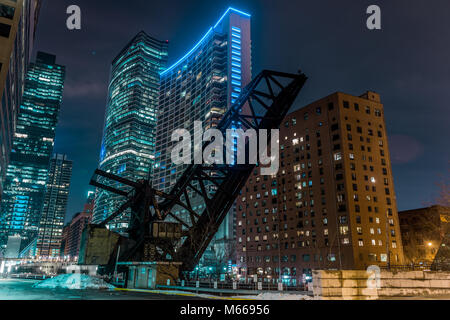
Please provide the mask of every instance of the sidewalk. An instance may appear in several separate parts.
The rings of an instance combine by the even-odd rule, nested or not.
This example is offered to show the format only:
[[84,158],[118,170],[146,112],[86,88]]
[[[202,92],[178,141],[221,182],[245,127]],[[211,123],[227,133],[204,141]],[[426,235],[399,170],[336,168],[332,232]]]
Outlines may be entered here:
[[296,295],[313,296],[312,291],[289,291],[267,290],[256,290],[234,289],[230,289],[198,288],[194,287],[172,286],[168,286],[158,285],[157,288],[167,290],[177,290],[193,292],[202,292],[219,294],[232,295],[255,295],[266,293],[279,293]]

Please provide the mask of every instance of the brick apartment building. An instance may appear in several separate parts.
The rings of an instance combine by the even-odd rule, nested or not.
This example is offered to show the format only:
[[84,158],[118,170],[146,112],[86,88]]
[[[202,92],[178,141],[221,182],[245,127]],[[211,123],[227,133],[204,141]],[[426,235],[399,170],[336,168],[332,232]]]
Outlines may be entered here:
[[250,177],[237,201],[237,262],[241,279],[257,276],[264,281],[280,279],[279,269],[284,282],[296,284],[310,274],[312,269],[364,269],[371,265],[403,264],[404,260],[383,109],[379,94],[368,92],[359,97],[337,92],[288,115],[280,128],[280,168],[276,176],[260,176],[258,170]]
[[61,252],[65,256],[70,256],[71,259],[78,258],[80,247],[82,235],[85,226],[91,222],[93,213],[94,203],[94,194],[90,193],[86,202],[84,206],[83,211],[78,213],[72,218],[71,222],[66,225],[63,230],[63,239],[62,243]]
[[450,231],[450,208],[442,206],[436,205],[431,207],[402,211],[399,212],[400,225],[403,242],[405,259],[407,263],[418,264],[431,265],[440,249],[444,251],[446,244],[444,240]]

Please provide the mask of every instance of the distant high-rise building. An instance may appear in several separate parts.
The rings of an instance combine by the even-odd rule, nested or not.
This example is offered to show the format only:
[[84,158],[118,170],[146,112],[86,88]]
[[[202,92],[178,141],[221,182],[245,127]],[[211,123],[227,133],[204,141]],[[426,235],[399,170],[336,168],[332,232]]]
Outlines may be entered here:
[[365,269],[371,265],[399,265],[404,263],[402,244],[383,108],[379,94],[368,92],[359,97],[341,93],[335,93],[288,115],[280,129],[280,169],[275,176],[259,176],[256,171],[249,179],[238,200],[237,227],[237,262],[242,277],[257,276],[265,281],[281,278],[292,285],[303,280],[303,275],[311,276],[311,269]]
[[78,213],[72,218],[71,222],[64,227],[64,234],[65,232],[63,243],[64,247],[61,248],[61,254],[71,259],[78,258],[82,236],[83,231],[86,225],[90,223],[92,217],[94,205],[94,193],[89,193],[88,198],[84,206],[83,211]]
[[[111,75],[101,150],[99,168],[105,171],[133,180],[150,179],[150,171],[155,159],[155,150],[156,120],[159,96],[159,74],[166,67],[168,41],[159,41],[149,36],[144,32],[139,32],[118,55],[112,62]],[[118,209],[123,202],[123,197],[115,195],[105,191],[97,189],[96,194],[93,222],[98,224]],[[129,212],[127,211],[108,225],[111,230],[123,233],[127,231],[129,220]],[[124,186],[114,186],[122,190]]]
[[15,129],[17,115],[24,88],[24,81],[27,68],[31,58],[36,26],[41,3],[41,0],[20,1],[0,0],[0,194],[1,194],[5,177]]
[[22,245],[26,246],[28,242],[37,236],[43,203],[50,159],[52,154],[59,111],[61,105],[65,74],[65,67],[55,64],[56,56],[39,52],[35,63],[30,64],[25,80],[25,88],[18,115],[17,125],[3,192],[0,216],[0,246],[5,244],[9,235],[20,235],[22,239]]
[[[182,175],[187,166],[183,164],[179,165],[172,163],[171,152],[176,143],[171,141],[172,133],[177,129],[187,129],[193,137],[194,131],[194,121],[202,121],[204,130],[216,126],[224,114],[236,100],[242,90],[251,80],[251,15],[229,7],[216,24],[210,28],[201,40],[183,57],[161,74],[161,86],[156,141],[156,160],[153,178],[153,186],[168,193]],[[235,225],[232,211],[224,221],[216,235],[214,242],[233,238],[233,230]],[[191,221],[188,213],[181,208],[175,214],[190,225]],[[201,201],[192,204],[194,209],[202,213],[205,208],[205,204]]]
[[50,161],[49,170],[41,217],[40,221],[37,245],[37,256],[52,257],[59,256],[61,244],[63,227],[65,218],[69,192],[72,170],[72,161],[68,159],[66,155],[60,154],[54,154]]

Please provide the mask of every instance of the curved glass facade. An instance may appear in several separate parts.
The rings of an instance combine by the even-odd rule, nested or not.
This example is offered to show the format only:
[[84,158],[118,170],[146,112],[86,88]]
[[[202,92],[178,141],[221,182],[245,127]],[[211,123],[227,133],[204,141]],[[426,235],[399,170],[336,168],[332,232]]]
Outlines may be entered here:
[[[158,106],[160,73],[166,67],[168,42],[155,39],[140,31],[112,62],[111,75],[101,151],[99,169],[136,181],[140,179],[149,179],[155,156],[156,114]],[[120,207],[124,198],[102,190],[97,189],[96,194],[93,222],[98,224]],[[129,211],[120,216],[109,225],[110,230],[123,233],[128,229]],[[112,186],[123,190],[123,185]]]
[[177,129],[188,129],[193,136],[194,130],[194,121],[203,121],[204,130],[217,125],[223,115],[239,95],[242,89],[251,79],[251,51],[250,28],[250,15],[230,7],[216,24],[212,26],[198,44],[181,59],[162,73],[157,131],[156,161],[153,179],[153,183],[156,189],[168,192],[184,172],[186,165],[174,165],[171,161],[171,151],[176,142],[171,142],[172,132]]
[[[241,91],[251,80],[251,18],[249,14],[229,7],[219,20],[187,54],[161,74],[161,85],[157,129],[156,161],[154,170],[153,183],[155,188],[168,193],[182,175],[187,165],[174,165],[171,160],[171,151],[176,142],[171,142],[172,133],[177,129],[187,129],[193,137],[194,131],[194,121],[201,121],[205,130],[218,124],[222,116],[235,101]],[[235,209],[232,209],[217,232],[209,250],[204,255],[201,264],[207,264],[208,258],[208,253],[212,253],[212,247],[216,247],[216,252],[225,250],[224,244],[235,238]],[[192,223],[188,213],[182,208],[174,208],[174,214],[188,224]],[[205,209],[205,203],[198,197],[192,200],[191,204],[194,210],[200,213]],[[215,186],[206,184],[207,191]],[[217,250],[217,243],[222,249]]]

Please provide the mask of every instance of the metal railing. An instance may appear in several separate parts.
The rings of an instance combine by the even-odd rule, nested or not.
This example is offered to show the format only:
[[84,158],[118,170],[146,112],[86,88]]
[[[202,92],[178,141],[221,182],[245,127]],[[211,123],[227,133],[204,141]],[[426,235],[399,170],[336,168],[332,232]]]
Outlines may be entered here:
[[[183,281],[179,280],[173,284],[179,287],[199,288],[208,289],[240,290],[255,291],[279,291],[278,283],[260,282],[261,283],[256,282],[248,283],[236,281],[237,282],[229,281],[189,281]],[[303,292],[308,291],[306,286],[302,284],[296,285],[289,285],[283,284],[282,291],[290,291]]]

